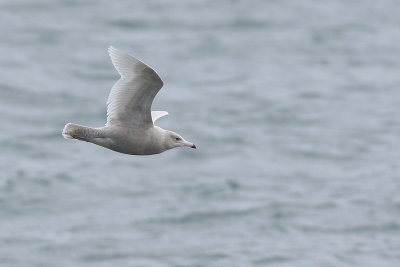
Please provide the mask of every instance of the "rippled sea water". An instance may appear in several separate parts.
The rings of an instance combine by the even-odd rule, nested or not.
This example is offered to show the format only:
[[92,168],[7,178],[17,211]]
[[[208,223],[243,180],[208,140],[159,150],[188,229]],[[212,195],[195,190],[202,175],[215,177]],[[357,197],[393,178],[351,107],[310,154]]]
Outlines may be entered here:
[[[0,267],[139,266],[240,266],[400,266],[400,120],[400,3],[394,0],[332,1],[301,0],[297,1],[225,0],[155,1],[2,0],[0,4],[0,239]],[[71,122],[98,127],[105,123],[105,103],[109,90],[118,77],[110,62],[106,50],[109,45],[128,51],[156,69],[166,83],[153,104],[154,110],[167,110],[171,115],[159,121],[160,126],[180,133],[198,146],[198,150],[176,149],[156,156],[142,157],[123,155],[86,143],[63,140],[61,131],[65,123]]]

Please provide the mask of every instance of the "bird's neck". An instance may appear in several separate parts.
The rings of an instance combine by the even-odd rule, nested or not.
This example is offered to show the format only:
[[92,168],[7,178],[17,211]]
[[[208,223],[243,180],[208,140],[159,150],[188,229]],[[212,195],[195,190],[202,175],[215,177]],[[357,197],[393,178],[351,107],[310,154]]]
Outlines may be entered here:
[[169,131],[157,126],[154,126],[154,128],[156,132],[155,134],[160,137],[159,141],[160,143],[158,144],[162,147],[163,151],[168,150],[174,147],[170,139],[170,131]]

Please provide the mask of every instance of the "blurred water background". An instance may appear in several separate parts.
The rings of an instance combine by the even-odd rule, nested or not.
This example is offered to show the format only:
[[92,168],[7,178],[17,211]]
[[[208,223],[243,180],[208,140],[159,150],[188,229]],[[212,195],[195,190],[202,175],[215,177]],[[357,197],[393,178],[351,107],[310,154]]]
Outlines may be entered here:
[[[0,8],[0,267],[167,266],[184,267],[209,266],[400,266],[400,185],[399,174],[400,144],[400,2],[394,0],[328,1],[306,0],[270,0],[109,1],[1,0]],[[156,70],[166,83],[153,104],[154,110],[167,110],[171,115],[158,121],[161,127],[176,131],[197,144],[198,150],[176,149],[157,156],[143,157],[123,155],[86,143],[63,140],[61,131],[65,123],[72,122],[97,127],[105,124],[105,102],[111,87],[118,77],[109,60],[106,49],[111,44],[138,57]]]

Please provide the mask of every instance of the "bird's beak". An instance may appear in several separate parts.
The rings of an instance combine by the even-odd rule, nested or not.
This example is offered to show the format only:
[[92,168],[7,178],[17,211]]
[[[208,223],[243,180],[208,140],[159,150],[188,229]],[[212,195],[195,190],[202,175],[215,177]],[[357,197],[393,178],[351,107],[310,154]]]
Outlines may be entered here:
[[196,145],[190,142],[186,141],[184,142],[184,146],[185,146],[196,149]]

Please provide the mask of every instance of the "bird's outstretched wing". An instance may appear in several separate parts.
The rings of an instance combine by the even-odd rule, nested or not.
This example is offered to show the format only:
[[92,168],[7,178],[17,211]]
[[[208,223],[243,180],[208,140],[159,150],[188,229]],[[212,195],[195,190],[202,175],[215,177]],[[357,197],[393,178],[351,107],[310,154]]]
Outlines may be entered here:
[[108,51],[115,69],[117,70],[121,77],[114,85],[109,95],[107,102],[107,121],[106,126],[114,125],[133,126],[142,126],[147,124],[152,125],[153,123],[151,112],[151,106],[154,98],[163,85],[163,81],[154,70],[142,62],[135,58],[111,46]]

